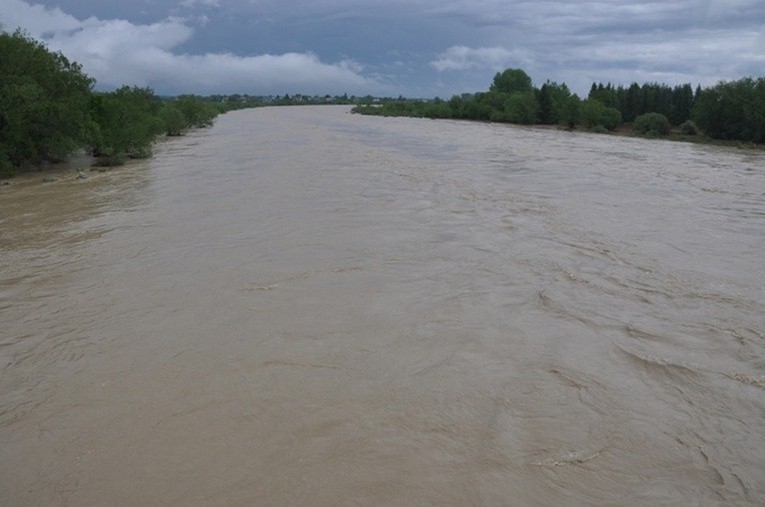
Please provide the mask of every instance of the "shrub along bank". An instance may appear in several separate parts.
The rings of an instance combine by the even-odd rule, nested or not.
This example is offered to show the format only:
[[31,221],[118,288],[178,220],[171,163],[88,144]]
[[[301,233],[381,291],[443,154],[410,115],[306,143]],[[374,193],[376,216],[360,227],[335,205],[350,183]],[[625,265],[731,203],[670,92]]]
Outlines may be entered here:
[[663,84],[651,83],[640,85],[634,83],[628,87],[599,84],[593,84],[585,100],[571,93],[566,84],[548,81],[539,88],[534,88],[530,77],[522,69],[508,69],[496,75],[488,91],[455,96],[450,99],[385,101],[380,104],[356,106],[352,112],[370,115],[462,119],[523,124],[558,124],[568,128],[583,128],[593,131],[608,132],[627,124],[632,124],[636,133],[648,136],[666,136],[674,129],[686,139],[703,133],[713,139],[743,141],[753,143],[765,143],[765,78],[745,78],[737,81],[722,82],[705,90],[698,86],[695,91],[690,84],[671,87]]
[[7,176],[30,168],[41,162],[62,162],[78,150],[85,149],[96,158],[96,163],[103,165],[117,165],[129,158],[150,156],[152,145],[158,135],[181,135],[187,128],[210,126],[218,114],[232,109],[251,105],[243,102],[221,102],[190,95],[167,99],[157,97],[151,89],[125,86],[109,93],[93,91],[95,80],[85,74],[79,64],[70,61],[62,54],[49,51],[44,45],[17,30],[13,33],[0,32],[0,176]]

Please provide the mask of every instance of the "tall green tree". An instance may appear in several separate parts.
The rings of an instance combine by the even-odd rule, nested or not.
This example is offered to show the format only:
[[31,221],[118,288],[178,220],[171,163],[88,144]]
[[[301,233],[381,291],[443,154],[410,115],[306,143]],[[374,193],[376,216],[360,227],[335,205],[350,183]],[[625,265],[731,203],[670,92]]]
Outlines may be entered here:
[[640,86],[636,83],[632,83],[627,90],[624,105],[621,111],[623,117],[626,122],[633,122],[636,117],[641,113],[641,91]]
[[667,116],[673,125],[679,125],[689,119],[694,102],[694,97],[693,90],[690,83],[679,86],[672,89],[671,106]]
[[540,89],[537,97],[538,101],[539,121],[543,124],[549,124],[556,123],[554,116],[554,111],[551,93],[547,84],[545,82]]
[[539,119],[540,123],[547,124],[554,124],[559,123],[564,105],[571,94],[565,83],[559,84],[556,82],[548,80],[540,89],[537,95]]
[[531,78],[521,69],[513,69],[511,68],[496,74],[490,87],[490,91],[509,94],[519,92],[528,92],[533,91],[533,84]]
[[581,123],[581,100],[575,93],[567,99],[562,108],[561,113],[560,123],[569,128],[573,128]]
[[692,115],[695,122],[709,136],[719,139],[733,139],[757,142],[765,142],[765,78],[761,77],[757,79],[747,78],[731,82],[722,82],[711,88],[702,90],[694,107]]
[[619,106],[619,100],[616,91],[609,82],[606,86],[601,83],[597,85],[593,84],[588,96],[588,100],[597,100],[606,106],[615,108]]

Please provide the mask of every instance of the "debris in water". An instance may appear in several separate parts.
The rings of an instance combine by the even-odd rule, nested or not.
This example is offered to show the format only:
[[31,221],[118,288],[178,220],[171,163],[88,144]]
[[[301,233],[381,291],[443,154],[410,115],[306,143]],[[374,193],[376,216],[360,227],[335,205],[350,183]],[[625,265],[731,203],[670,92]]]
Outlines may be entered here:
[[732,379],[743,383],[749,385],[765,389],[765,376],[754,376],[745,374],[737,373],[732,374],[728,374],[728,377]]
[[572,451],[564,455],[553,458],[548,458],[538,462],[532,463],[537,466],[563,466],[573,464],[583,463],[594,459],[598,457],[601,451],[596,451],[589,453],[586,451]]

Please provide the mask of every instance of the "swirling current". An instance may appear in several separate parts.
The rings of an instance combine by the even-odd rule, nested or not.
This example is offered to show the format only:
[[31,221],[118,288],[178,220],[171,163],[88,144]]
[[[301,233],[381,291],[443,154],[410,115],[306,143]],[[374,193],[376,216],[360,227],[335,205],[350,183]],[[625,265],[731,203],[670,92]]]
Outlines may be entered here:
[[159,145],[153,158],[78,181],[70,172],[45,185],[39,175],[23,176],[0,188],[0,505],[590,505],[765,504],[765,153],[759,151],[481,123],[366,117],[349,114],[346,107],[259,108],[225,114],[214,126]]

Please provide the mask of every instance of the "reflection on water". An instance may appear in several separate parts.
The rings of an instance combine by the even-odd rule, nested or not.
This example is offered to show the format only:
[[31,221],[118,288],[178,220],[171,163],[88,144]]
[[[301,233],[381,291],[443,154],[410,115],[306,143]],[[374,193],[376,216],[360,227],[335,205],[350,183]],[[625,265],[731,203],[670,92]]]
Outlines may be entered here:
[[226,114],[215,127],[160,146],[154,159],[82,181],[28,182],[0,188],[0,498],[3,504],[109,504],[118,499],[137,504],[581,504],[764,503],[765,499],[765,265],[765,157],[760,153],[655,141],[460,122],[358,117],[339,107],[264,108]]

